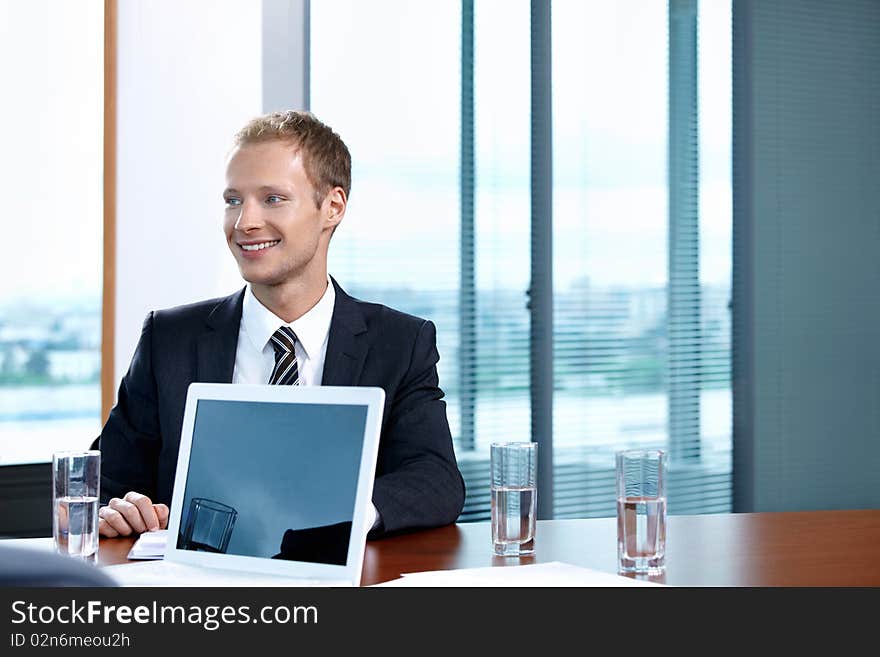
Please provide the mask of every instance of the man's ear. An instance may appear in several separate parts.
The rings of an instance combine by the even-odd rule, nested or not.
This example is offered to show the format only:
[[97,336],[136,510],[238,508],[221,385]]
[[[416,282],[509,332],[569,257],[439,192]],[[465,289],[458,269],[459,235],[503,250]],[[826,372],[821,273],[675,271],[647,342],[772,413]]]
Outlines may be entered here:
[[337,186],[331,189],[325,199],[324,203],[326,211],[326,218],[328,225],[335,229],[343,219],[347,205],[347,199],[346,194],[343,188]]

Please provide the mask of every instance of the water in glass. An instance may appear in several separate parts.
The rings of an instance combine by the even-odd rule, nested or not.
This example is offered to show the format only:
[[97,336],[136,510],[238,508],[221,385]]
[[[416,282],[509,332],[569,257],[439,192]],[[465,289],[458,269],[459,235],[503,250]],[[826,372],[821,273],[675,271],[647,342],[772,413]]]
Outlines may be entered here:
[[536,509],[536,487],[491,487],[491,515],[492,535],[495,553],[504,556],[515,556],[534,553],[534,548]]
[[99,498],[95,496],[65,496],[56,499],[54,523],[55,535],[55,542],[58,550],[71,556],[78,557],[88,560],[94,560],[98,547],[98,520]]
[[666,529],[666,497],[626,497],[617,499],[618,543],[619,570],[626,572],[659,573],[665,565]]

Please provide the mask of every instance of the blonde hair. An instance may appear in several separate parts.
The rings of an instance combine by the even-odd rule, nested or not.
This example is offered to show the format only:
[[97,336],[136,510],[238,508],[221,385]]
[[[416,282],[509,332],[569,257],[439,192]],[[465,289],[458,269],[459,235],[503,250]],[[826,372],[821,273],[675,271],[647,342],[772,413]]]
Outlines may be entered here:
[[339,135],[309,112],[289,110],[281,112],[274,112],[257,117],[248,122],[234,137],[234,146],[242,146],[276,140],[289,143],[300,151],[306,175],[315,190],[315,203],[319,207],[331,189],[341,187],[348,199],[351,186],[351,157],[348,149]]

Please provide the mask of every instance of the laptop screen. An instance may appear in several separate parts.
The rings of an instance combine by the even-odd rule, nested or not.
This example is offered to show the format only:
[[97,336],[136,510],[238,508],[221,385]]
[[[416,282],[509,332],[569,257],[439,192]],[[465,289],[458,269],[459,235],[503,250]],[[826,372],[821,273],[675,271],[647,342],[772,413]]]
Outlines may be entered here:
[[350,540],[368,407],[364,405],[289,403],[200,399],[197,403],[177,544],[178,549],[319,563],[345,565]]

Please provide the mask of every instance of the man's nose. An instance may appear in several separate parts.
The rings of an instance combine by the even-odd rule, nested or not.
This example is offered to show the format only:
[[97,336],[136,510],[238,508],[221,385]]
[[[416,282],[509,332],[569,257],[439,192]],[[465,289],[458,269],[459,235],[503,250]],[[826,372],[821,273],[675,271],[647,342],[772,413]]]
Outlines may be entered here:
[[240,207],[240,212],[235,224],[235,229],[244,232],[259,228],[263,225],[261,214],[258,208],[253,207],[250,203],[244,202]]

